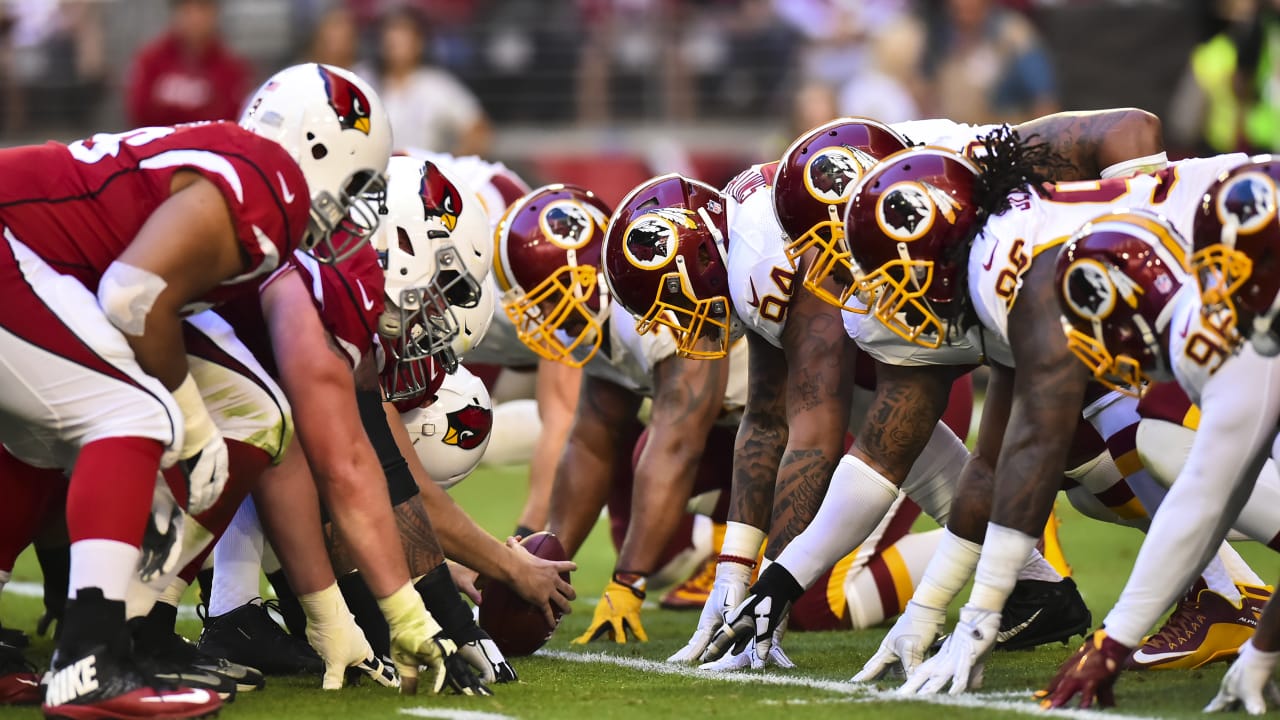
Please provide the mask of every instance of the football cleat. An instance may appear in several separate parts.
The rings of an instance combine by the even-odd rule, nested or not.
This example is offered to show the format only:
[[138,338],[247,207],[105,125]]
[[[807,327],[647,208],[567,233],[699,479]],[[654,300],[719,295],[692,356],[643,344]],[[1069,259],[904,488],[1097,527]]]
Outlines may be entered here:
[[713,553],[706,558],[689,578],[679,585],[668,591],[660,600],[660,606],[665,609],[680,610],[701,610],[709,597],[715,581],[716,568],[718,561],[718,553]]
[[33,665],[26,660],[19,647],[0,641],[0,705],[15,704],[34,704],[40,702],[43,694],[40,685],[40,679]]
[[1240,606],[1236,606],[1221,595],[1206,588],[1200,581],[1179,602],[1166,622],[1157,633],[1148,637],[1129,660],[1128,668],[1142,670],[1192,669],[1213,663],[1232,660],[1238,655],[1239,647],[1254,634],[1262,607],[1271,594],[1270,588],[1238,586],[1243,596]]
[[996,649],[1007,650],[1027,649],[1055,642],[1067,643],[1073,636],[1086,636],[1091,626],[1091,614],[1072,579],[1066,578],[1059,582],[1028,580],[1018,581],[1004,606],[1000,630],[997,635]]
[[325,669],[324,662],[306,641],[291,635],[273,620],[268,612],[271,602],[258,598],[232,611],[216,617],[204,617],[205,625],[197,646],[203,653],[235,663],[256,668],[266,675],[284,675],[301,674],[322,675]]
[[161,620],[149,615],[130,620],[129,625],[135,652],[141,666],[152,676],[168,682],[188,687],[205,689],[216,692],[222,700],[232,700],[237,692],[248,692],[262,688],[265,683],[263,674],[258,670],[201,652],[195,645],[176,633]]
[[223,704],[218,695],[210,690],[177,686],[147,675],[123,652],[100,644],[79,655],[65,660],[55,653],[44,696],[43,712],[47,718],[62,718],[68,720],[96,720],[100,718],[128,718],[132,720],[201,718],[216,714]]

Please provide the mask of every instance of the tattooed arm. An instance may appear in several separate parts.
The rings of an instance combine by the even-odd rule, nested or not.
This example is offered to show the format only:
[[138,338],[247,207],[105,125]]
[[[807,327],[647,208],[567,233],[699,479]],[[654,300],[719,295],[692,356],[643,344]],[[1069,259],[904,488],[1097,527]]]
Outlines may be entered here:
[[556,534],[570,557],[574,556],[595,523],[608,497],[616,463],[622,458],[629,457],[632,447],[623,447],[623,441],[637,425],[636,415],[641,401],[640,397],[612,382],[584,374],[574,420],[557,468],[551,494],[549,529]]
[[875,392],[865,417],[864,424],[849,454],[861,459],[896,485],[901,485],[916,459],[928,442],[948,403],[951,385],[958,375],[957,368],[942,366],[895,366],[877,362]]
[[773,559],[811,522],[824,496],[832,474],[842,454],[852,399],[856,346],[845,331],[839,311],[809,292],[798,289],[793,296],[782,340],[787,360],[785,407],[787,432],[785,449],[778,466],[776,489],[767,555]]
[[617,562],[617,570],[645,574],[655,570],[660,556],[680,519],[693,489],[709,432],[722,411],[729,370],[729,359],[705,360],[670,357],[658,363],[654,370],[655,387],[647,442],[636,464],[631,504],[631,519]]
[[1076,180],[1097,178],[1103,169],[1123,161],[1158,154],[1164,150],[1161,123],[1158,117],[1148,112],[1133,108],[1094,111],[1054,113],[1021,124],[1014,127],[1024,139],[1038,134],[1066,164],[1060,168],[1047,168],[1054,180]]
[[1088,372],[1069,350],[1061,327],[1053,291],[1054,253],[1043,253],[1033,262],[1009,316],[1008,331],[1016,367],[1010,414],[995,473],[994,499],[991,522],[1038,537],[1048,518],[1082,407]]
[[728,520],[768,531],[779,462],[787,442],[788,428],[785,412],[785,390],[777,379],[786,375],[786,364],[782,350],[773,346],[757,334],[749,332],[745,339],[748,344],[748,393],[745,410],[737,433],[733,463],[732,486]]

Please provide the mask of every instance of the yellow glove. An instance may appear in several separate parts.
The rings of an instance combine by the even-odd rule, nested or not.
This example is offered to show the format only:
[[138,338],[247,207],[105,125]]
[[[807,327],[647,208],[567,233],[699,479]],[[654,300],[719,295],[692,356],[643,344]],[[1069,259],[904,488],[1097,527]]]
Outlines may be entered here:
[[392,659],[401,677],[401,693],[411,695],[417,693],[419,665],[427,665],[430,671],[430,689],[433,694],[439,693],[447,680],[455,693],[471,695],[492,695],[460,656],[456,655],[457,645],[444,634],[442,628],[424,606],[423,602],[411,582],[407,582],[390,596],[377,600],[389,627]]
[[390,667],[386,667],[374,653],[350,611],[336,582],[317,592],[297,596],[307,618],[306,635],[308,641],[326,663],[322,686],[326,691],[343,688],[347,668],[355,668],[368,675],[380,684],[390,687],[399,687],[399,681]]
[[622,644],[626,643],[626,631],[628,627],[639,641],[647,642],[648,638],[641,624],[639,615],[645,595],[644,590],[619,582],[616,573],[614,578],[606,588],[596,609],[589,628],[580,636],[573,640],[573,644],[584,644],[607,634],[611,638],[617,643]]

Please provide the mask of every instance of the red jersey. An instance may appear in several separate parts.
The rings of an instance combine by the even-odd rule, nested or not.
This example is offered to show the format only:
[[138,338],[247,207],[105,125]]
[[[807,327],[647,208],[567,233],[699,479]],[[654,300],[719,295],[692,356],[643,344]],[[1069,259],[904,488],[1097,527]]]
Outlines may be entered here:
[[190,122],[234,119],[239,113],[241,103],[251,89],[251,68],[217,40],[194,56],[173,34],[166,34],[145,47],[137,54],[129,74],[126,101],[130,122],[138,126],[167,125]]
[[[305,253],[295,252],[286,264],[262,283],[262,289],[288,274],[295,273],[307,288],[325,329],[332,335],[353,369],[365,354],[374,350],[378,319],[384,308],[384,277],[371,244],[364,244],[361,249],[337,264],[321,264]],[[259,296],[255,294],[237,299],[217,311],[232,326],[237,336],[271,375],[278,378],[279,374],[271,344],[271,336],[264,317]]]
[[0,224],[62,274],[72,275],[95,293],[102,273],[123,252],[156,209],[170,196],[170,180],[178,170],[194,171],[217,187],[225,199],[246,262],[243,273],[224,282],[200,300],[204,306],[219,304],[237,293],[253,289],[297,247],[308,225],[311,196],[300,168],[280,145],[230,123],[221,122],[183,126],[143,128],[119,134],[101,134],[67,145],[57,143],[0,150]]

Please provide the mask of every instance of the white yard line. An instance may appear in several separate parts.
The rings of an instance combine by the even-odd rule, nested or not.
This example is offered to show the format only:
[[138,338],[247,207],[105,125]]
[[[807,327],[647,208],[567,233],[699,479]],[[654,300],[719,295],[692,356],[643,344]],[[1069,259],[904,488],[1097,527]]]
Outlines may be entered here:
[[516,720],[514,717],[502,714],[478,711],[449,709],[445,708],[407,708],[399,710],[399,714],[425,718],[434,718],[442,720]]
[[[918,702],[937,705],[1017,712],[1040,717],[1073,718],[1077,720],[1159,720],[1152,716],[1124,714],[1111,710],[1103,711],[1068,709],[1046,711],[1030,700],[1031,690],[1019,692],[976,693],[954,696],[945,694],[937,695],[903,696],[892,690],[882,690],[871,686],[793,675],[771,674],[756,672],[735,672],[723,673],[699,670],[693,667],[637,658],[624,657],[601,653],[584,653],[542,650],[539,655],[556,659],[584,663],[604,663],[644,672],[731,683],[801,687],[849,696],[855,701],[866,702],[879,701]],[[1012,698],[1029,698],[1019,701]]]

